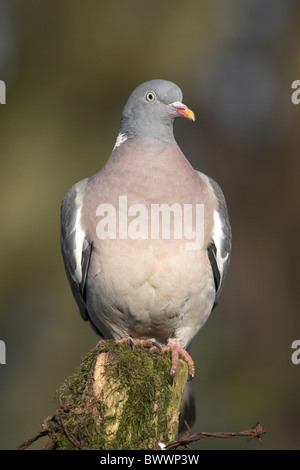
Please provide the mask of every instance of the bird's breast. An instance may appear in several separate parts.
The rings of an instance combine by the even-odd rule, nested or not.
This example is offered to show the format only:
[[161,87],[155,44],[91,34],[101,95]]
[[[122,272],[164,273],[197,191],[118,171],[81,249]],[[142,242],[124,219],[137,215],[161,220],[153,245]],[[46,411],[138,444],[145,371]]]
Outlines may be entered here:
[[[168,338],[187,320],[187,316],[195,317],[196,324],[201,323],[201,307],[202,301],[207,295],[207,289],[213,290],[212,283],[207,283],[207,255],[201,251],[194,251],[186,250],[184,244],[176,240],[171,241],[157,240],[105,240],[99,252],[94,253],[91,262],[90,276],[94,276],[96,289],[88,289],[97,299],[93,301],[93,305],[98,305],[101,319],[120,332],[112,336],[128,334],[134,337],[146,337],[155,338],[163,343]],[[89,283],[93,283],[93,279],[89,279]]]
[[[167,338],[186,322],[195,325],[195,331],[212,305],[202,307],[207,298],[213,303],[213,283],[206,248],[209,242],[212,224],[211,209],[215,201],[205,184],[177,151],[158,154],[156,160],[144,155],[133,163],[129,152],[122,155],[123,161],[112,161],[91,181],[85,202],[89,207],[88,218],[84,222],[93,245],[87,292],[92,299],[89,303],[92,314],[102,325],[101,331],[107,331],[112,338],[128,334],[137,337]],[[178,164],[173,166],[174,159]]]

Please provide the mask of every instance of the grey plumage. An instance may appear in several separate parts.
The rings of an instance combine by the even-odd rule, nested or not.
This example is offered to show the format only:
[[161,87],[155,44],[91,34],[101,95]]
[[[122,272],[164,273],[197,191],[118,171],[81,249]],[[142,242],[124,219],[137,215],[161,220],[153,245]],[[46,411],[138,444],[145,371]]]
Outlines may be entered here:
[[232,238],[231,227],[230,225],[228,211],[224,195],[219,185],[211,178],[209,178],[209,182],[215,193],[218,202],[217,211],[219,215],[222,227],[223,234],[223,238],[220,239],[219,250],[219,255],[224,261],[223,265],[218,264],[218,254],[214,239],[213,239],[208,247],[208,255],[210,260],[214,275],[216,290],[215,306],[216,305],[220,296],[223,285],[227,272],[229,266],[232,243]]
[[[169,143],[174,142],[173,126],[174,116],[174,110],[168,105],[174,102],[182,102],[182,92],[176,85],[164,80],[151,80],[140,85],[132,92],[123,109],[120,128],[120,133],[124,133],[127,137],[144,141],[144,142],[153,141],[164,143]],[[151,102],[145,100],[145,96],[152,91],[155,95],[155,99]]]

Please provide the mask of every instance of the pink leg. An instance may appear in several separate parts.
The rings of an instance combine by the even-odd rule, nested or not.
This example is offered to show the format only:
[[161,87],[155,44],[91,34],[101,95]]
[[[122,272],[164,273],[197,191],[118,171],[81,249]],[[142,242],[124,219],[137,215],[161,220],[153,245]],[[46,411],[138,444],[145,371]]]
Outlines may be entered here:
[[172,365],[170,374],[171,378],[171,384],[173,384],[174,378],[177,368],[180,356],[184,359],[188,366],[189,376],[189,380],[193,378],[195,372],[194,363],[191,357],[185,349],[181,347],[179,343],[176,341],[170,341],[168,345],[162,348],[162,352],[171,352]]

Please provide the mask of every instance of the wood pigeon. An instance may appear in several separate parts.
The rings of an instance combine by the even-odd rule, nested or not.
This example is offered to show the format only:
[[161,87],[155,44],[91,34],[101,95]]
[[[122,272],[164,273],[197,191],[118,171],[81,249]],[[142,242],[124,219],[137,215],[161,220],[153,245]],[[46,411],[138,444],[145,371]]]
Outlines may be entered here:
[[223,193],[217,183],[199,171],[194,170],[175,141],[173,130],[174,120],[181,116],[195,121],[194,113],[182,102],[182,92],[178,86],[166,80],[151,80],[138,86],[131,94],[123,110],[119,132],[112,152],[103,168],[95,174],[80,181],[69,190],[63,199],[61,207],[61,249],[68,280],[83,319],[89,321],[102,338],[147,345],[171,352],[172,357],[171,380],[175,375],[179,354],[188,362],[190,376],[194,376],[194,364],[188,352],[191,342],[208,318],[219,298],[229,263],[231,247],[231,231],[226,204]]

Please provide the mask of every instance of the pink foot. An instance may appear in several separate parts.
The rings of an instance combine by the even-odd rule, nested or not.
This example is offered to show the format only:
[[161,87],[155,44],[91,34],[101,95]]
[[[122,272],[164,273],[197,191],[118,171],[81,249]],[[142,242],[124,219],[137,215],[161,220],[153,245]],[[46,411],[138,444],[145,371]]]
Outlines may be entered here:
[[176,341],[172,340],[167,345],[162,347],[159,344],[152,340],[147,340],[135,338],[129,336],[114,341],[117,343],[124,343],[129,345],[133,350],[137,346],[147,347],[151,350],[161,352],[167,352],[171,353],[171,360],[172,362],[170,376],[171,386],[174,381],[174,377],[178,366],[179,358],[180,357],[184,359],[188,366],[188,371],[189,373],[188,380],[191,380],[194,376],[195,370],[194,363],[191,357],[187,351]]
[[133,349],[137,346],[147,347],[151,349],[152,350],[158,351],[160,349],[159,345],[151,340],[146,340],[135,338],[129,337],[125,337],[115,341],[117,343],[123,343],[127,344]]
[[168,344],[168,345],[163,347],[161,352],[171,352],[171,355],[172,363],[170,375],[171,379],[171,385],[173,384],[174,378],[177,368],[179,360],[179,357],[182,357],[184,359],[188,366],[189,375],[188,380],[191,380],[194,376],[195,370],[194,363],[191,357],[187,351],[183,348],[180,345],[177,341],[173,341]]

